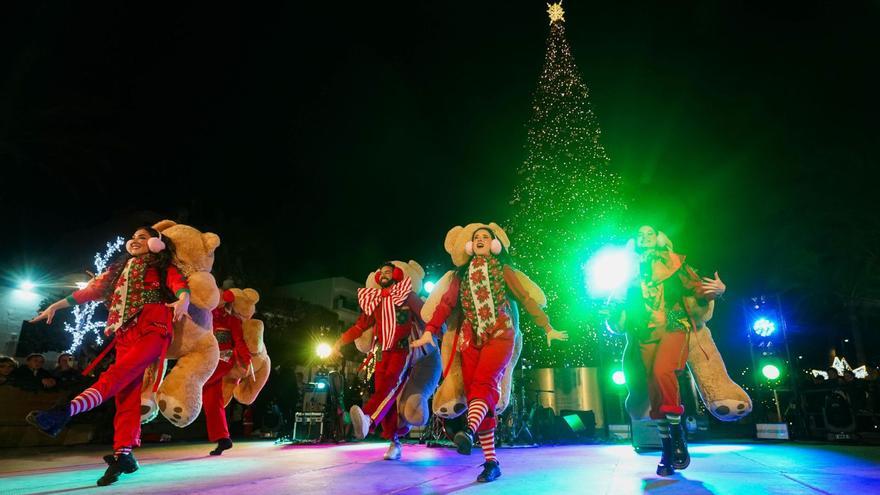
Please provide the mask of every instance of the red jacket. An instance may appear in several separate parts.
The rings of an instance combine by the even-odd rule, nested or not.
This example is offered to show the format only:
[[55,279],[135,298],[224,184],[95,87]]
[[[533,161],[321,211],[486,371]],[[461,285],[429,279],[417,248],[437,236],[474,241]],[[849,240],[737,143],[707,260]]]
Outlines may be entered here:
[[[423,304],[421,300],[416,294],[411,292],[404,304],[396,308],[397,320],[392,345],[395,345],[403,339],[409,337],[414,324],[421,323],[421,312]],[[341,338],[341,344],[345,345],[352,342],[364,333],[368,329],[376,324],[376,317],[382,310],[382,306],[378,305],[376,310],[376,314],[372,315],[367,315],[362,312],[355,324],[344,333]],[[377,338],[383,338],[376,332]],[[380,346],[384,345],[384,342],[379,342]]]
[[[92,279],[85,288],[76,291],[67,297],[67,301],[73,306],[87,302],[99,300],[105,297],[107,290],[107,286],[110,282],[108,272],[105,272]],[[173,292],[175,296],[179,296],[183,292],[189,292],[188,284],[185,277],[173,266],[169,266],[167,270],[165,285]],[[158,270],[150,266],[144,275],[144,290],[156,290],[160,289],[160,282]]]
[[221,357],[224,361],[228,361],[233,355],[243,367],[247,367],[251,361],[249,350],[244,340],[242,325],[242,320],[231,312],[226,310],[225,306],[221,306],[212,310],[213,322],[213,329],[216,340],[217,339]]

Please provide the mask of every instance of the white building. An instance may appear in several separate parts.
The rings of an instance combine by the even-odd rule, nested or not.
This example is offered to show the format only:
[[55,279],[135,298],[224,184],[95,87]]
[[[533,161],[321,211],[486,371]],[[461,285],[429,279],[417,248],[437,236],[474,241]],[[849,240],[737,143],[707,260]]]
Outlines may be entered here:
[[357,290],[364,285],[344,277],[333,277],[285,285],[277,288],[273,291],[276,296],[295,299],[301,299],[313,304],[321,306],[334,311],[338,316],[340,324],[340,329],[344,330],[354,324],[359,315],[359,308],[357,300]]

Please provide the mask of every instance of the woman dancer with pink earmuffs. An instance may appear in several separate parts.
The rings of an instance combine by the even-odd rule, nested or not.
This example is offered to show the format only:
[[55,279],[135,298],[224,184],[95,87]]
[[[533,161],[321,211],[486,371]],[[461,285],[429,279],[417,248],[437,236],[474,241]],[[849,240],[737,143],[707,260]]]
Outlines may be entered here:
[[189,304],[189,290],[186,279],[172,264],[174,249],[172,242],[150,227],[140,227],[126,244],[127,254],[112,263],[107,271],[94,278],[86,287],[52,304],[31,321],[51,323],[56,311],[89,301],[106,300],[109,311],[104,334],[115,337],[94,364],[113,346],[116,350],[116,360],[100,377],[96,383],[69,402],[46,411],[31,411],[26,420],[47,435],[56,436],[74,416],[94,408],[115,395],[116,410],[114,421],[114,453],[103,457],[109,468],[96,483],[101,486],[113,484],[122,473],[133,473],[139,466],[132,453],[132,448],[140,445],[140,395],[144,373],[149,365],[163,359],[172,337],[172,323],[186,316]]

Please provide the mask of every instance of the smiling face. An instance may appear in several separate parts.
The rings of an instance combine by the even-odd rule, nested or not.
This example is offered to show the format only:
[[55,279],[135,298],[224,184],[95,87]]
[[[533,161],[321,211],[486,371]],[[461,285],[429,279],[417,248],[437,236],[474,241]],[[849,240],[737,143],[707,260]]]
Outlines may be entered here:
[[149,253],[149,250],[147,242],[151,235],[146,229],[138,229],[133,235],[131,239],[126,246],[129,253],[133,256],[141,256]]
[[491,243],[493,239],[491,232],[484,228],[478,229],[480,230],[475,231],[472,237],[473,249],[474,254],[480,256],[489,256],[491,253]]
[[379,282],[381,287],[385,288],[390,286],[395,283],[393,276],[394,268],[389,265],[385,265],[380,268]]
[[636,246],[641,251],[645,251],[657,248],[657,232],[653,227],[646,225],[639,228],[636,240]]

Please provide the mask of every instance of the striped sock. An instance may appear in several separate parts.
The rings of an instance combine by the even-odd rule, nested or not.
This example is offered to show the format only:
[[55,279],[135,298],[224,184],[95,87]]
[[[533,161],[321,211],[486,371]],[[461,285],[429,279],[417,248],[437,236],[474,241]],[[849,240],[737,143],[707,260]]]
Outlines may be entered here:
[[476,432],[479,426],[483,421],[488,411],[488,405],[483,399],[475,399],[469,403],[468,412],[468,427],[472,432]]
[[669,427],[669,422],[666,420],[658,420],[657,425],[658,432],[661,439],[666,438],[670,438]]
[[493,461],[497,462],[497,458],[495,450],[495,442],[494,429],[491,430],[480,432],[478,436],[485,460],[488,462]]
[[125,447],[120,447],[116,449],[115,448],[114,454],[117,458],[122,455],[130,455],[132,451],[132,447],[130,446],[123,446]]
[[676,425],[680,424],[681,420],[681,415],[666,414],[666,419],[670,425]]
[[103,402],[103,398],[100,392],[93,388],[87,388],[70,402],[69,411],[70,415],[73,416],[95,408]]

